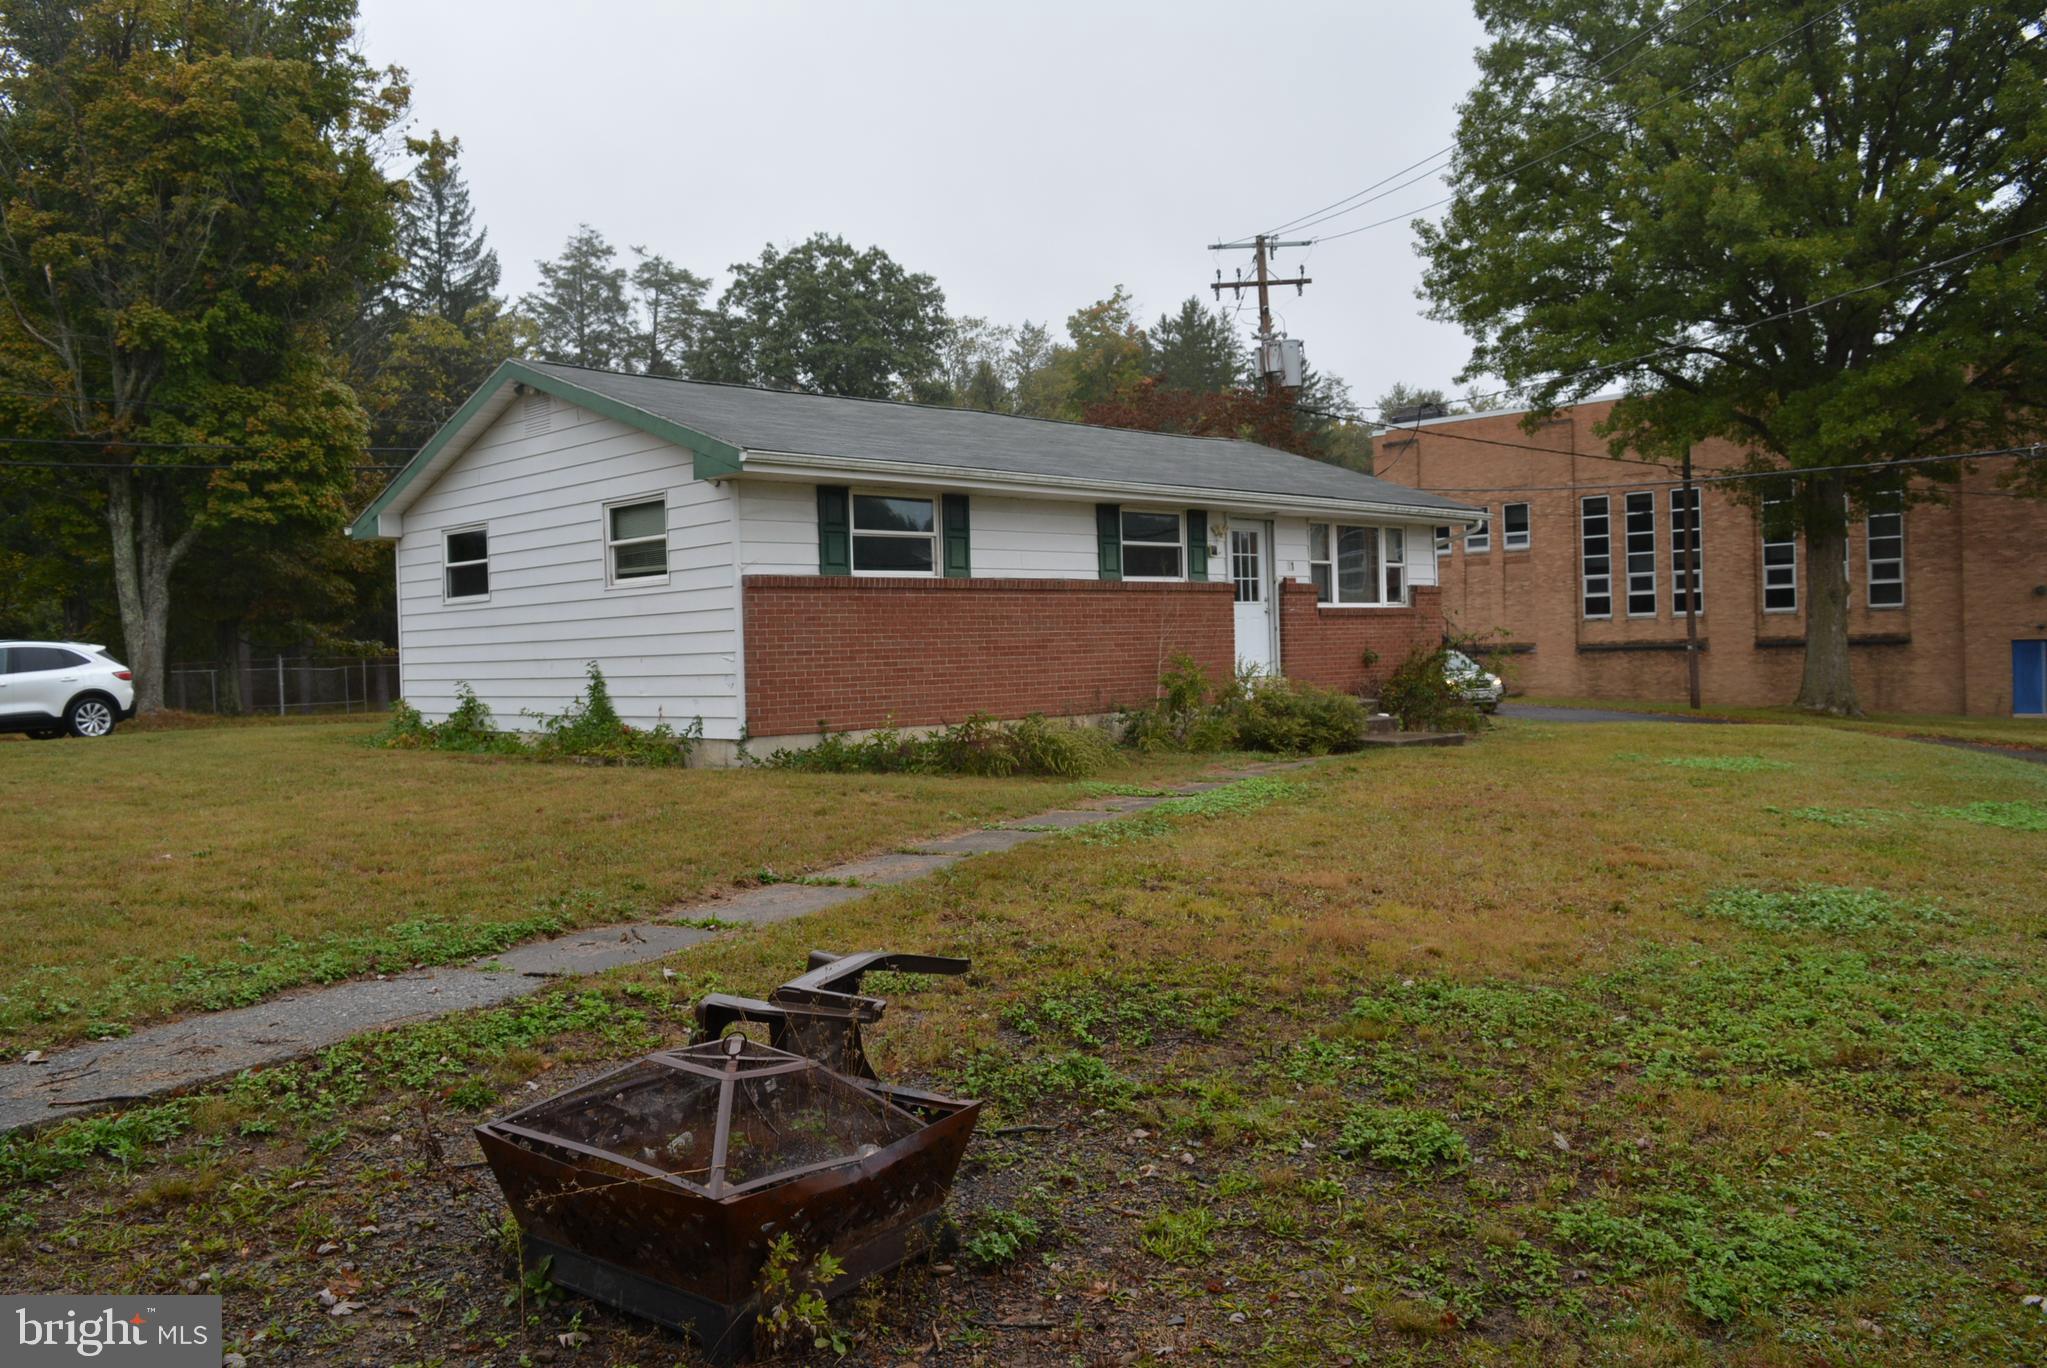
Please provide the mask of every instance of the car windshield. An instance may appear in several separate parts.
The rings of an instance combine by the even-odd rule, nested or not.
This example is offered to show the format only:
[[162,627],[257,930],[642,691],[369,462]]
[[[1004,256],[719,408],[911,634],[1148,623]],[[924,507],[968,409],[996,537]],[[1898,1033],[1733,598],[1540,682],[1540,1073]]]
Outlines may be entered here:
[[1446,673],[1456,675],[1475,674],[1479,672],[1479,668],[1471,658],[1456,650],[1446,651],[1445,662]]

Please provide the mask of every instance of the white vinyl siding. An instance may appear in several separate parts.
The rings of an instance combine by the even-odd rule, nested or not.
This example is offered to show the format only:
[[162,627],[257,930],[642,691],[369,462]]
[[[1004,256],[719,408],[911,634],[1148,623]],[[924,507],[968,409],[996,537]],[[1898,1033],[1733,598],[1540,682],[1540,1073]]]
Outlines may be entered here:
[[[737,738],[740,712],[737,684],[738,618],[732,542],[735,499],[730,488],[692,479],[690,453],[664,441],[557,400],[515,403],[410,506],[397,550],[402,686],[406,699],[436,720],[453,708],[457,683],[470,683],[507,728],[532,724],[521,712],[557,714],[584,689],[587,662],[598,662],[624,720],[641,727],[664,720],[681,728],[701,716],[709,738]],[[667,581],[629,593],[610,593],[608,507],[656,497],[665,499]],[[488,528],[489,600],[443,602],[444,532],[468,527]],[[815,565],[815,504],[808,525]]]

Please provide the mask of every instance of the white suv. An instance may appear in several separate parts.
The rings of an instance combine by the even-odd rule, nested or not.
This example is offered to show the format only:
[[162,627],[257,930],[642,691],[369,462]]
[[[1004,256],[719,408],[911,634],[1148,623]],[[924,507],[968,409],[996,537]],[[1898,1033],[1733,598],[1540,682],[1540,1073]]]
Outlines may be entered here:
[[50,739],[67,734],[89,738],[105,737],[134,713],[133,674],[105,652],[104,646],[68,642],[0,641],[0,731],[26,732],[34,739]]

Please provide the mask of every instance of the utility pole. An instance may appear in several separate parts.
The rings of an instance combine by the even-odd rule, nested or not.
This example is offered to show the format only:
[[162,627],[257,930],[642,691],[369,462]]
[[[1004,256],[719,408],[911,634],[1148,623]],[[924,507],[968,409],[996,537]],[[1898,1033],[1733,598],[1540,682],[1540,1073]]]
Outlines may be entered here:
[[1270,276],[1270,255],[1279,248],[1311,246],[1308,240],[1281,241],[1265,234],[1258,234],[1251,242],[1218,243],[1210,245],[1210,250],[1250,250],[1254,252],[1255,272],[1253,280],[1244,280],[1240,274],[1234,281],[1222,281],[1218,270],[1218,279],[1211,286],[1218,298],[1223,290],[1229,289],[1240,298],[1244,290],[1256,288],[1259,303],[1258,360],[1269,393],[1277,393],[1280,374],[1272,357],[1272,345],[1275,341],[1270,303],[1270,289],[1276,286],[1294,285],[1298,293],[1312,279],[1304,276],[1280,279]]
[[1698,587],[1694,579],[1694,562],[1699,541],[1702,513],[1697,486],[1693,483],[1692,448],[1687,443],[1682,458],[1682,487],[1686,511],[1685,533],[1681,549],[1681,582],[1684,594],[1687,639],[1686,652],[1688,675],[1689,705],[1692,710],[1699,710],[1702,705],[1697,617]]

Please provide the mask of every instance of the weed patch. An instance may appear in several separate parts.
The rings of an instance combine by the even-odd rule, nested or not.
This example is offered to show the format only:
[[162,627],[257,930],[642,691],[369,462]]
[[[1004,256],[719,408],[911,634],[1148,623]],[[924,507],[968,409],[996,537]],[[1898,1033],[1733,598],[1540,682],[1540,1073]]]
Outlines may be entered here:
[[1217,1253],[1214,1236],[1219,1224],[1214,1212],[1206,1207],[1194,1207],[1183,1210],[1162,1210],[1145,1223],[1140,1234],[1140,1245],[1150,1254],[1173,1265],[1192,1265],[1206,1261]]
[[1251,776],[1199,794],[1171,798],[1140,814],[1075,830],[1069,838],[1091,846],[1118,846],[1132,841],[1162,836],[1173,830],[1173,817],[1211,818],[1246,814],[1277,802],[1295,800],[1308,791],[1305,785],[1266,776]]
[[1014,1262],[1040,1238],[1041,1230],[1039,1222],[1014,1210],[992,1209],[981,1213],[961,1243],[962,1254],[968,1262],[983,1269],[998,1268]]
[[2023,800],[2005,802],[1977,802],[1959,806],[1927,808],[1932,815],[2013,831],[2032,832],[2047,831],[2047,804]]
[[1555,1233],[1565,1244],[1586,1254],[1607,1277],[1633,1281],[1651,1273],[1683,1273],[1686,1303],[1707,1321],[1728,1322],[1743,1314],[1768,1314],[1787,1300],[1833,1294],[1853,1288],[1861,1278],[1856,1256],[1858,1243],[1845,1229],[1814,1214],[1743,1209],[1719,1210],[1690,1194],[1653,1193],[1643,1198],[1637,1211],[1624,1215],[1602,1200],[1565,1207],[1554,1219]]
[[1441,1114],[1427,1109],[1379,1106],[1354,1108],[1344,1121],[1334,1147],[1338,1155],[1368,1161],[1416,1177],[1440,1166],[1460,1167],[1471,1159],[1468,1144]]
[[891,727],[880,728],[858,740],[826,730],[823,740],[808,748],[776,751],[762,763],[772,768],[822,773],[886,773],[955,774],[1000,777],[1022,775],[1079,778],[1099,772],[1113,761],[1116,748],[1106,732],[1097,727],[1053,723],[1037,715],[1006,724],[978,712],[957,724],[917,737]]
[[1722,889],[1711,895],[1701,909],[1706,916],[1730,920],[1752,930],[1768,932],[1815,932],[1846,934],[1890,929],[1898,926],[1952,923],[1954,919],[1935,903],[1905,900],[1877,889],[1814,885],[1779,891],[1745,888]]
[[1792,763],[1753,756],[1699,756],[1695,757],[1666,757],[1660,762],[1666,766],[1700,771],[1726,773],[1753,773],[1789,770],[1795,768]]
[[1135,1094],[1135,1083],[1121,1077],[1097,1056],[1076,1051],[1020,1057],[1008,1050],[990,1049],[973,1056],[960,1072],[966,1094],[983,1099],[1008,1114],[1017,1114],[1033,1104],[1049,1098],[1092,1107],[1121,1107]]

